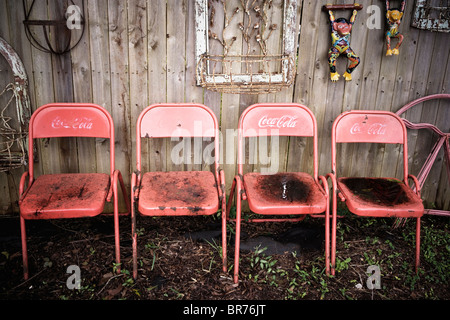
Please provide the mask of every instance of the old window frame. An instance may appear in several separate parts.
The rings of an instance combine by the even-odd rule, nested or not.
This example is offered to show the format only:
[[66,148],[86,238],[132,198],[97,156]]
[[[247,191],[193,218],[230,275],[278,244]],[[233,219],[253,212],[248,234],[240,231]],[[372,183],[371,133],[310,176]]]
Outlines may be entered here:
[[[295,70],[295,63],[289,63],[294,59],[295,49],[295,39],[297,8],[297,0],[283,0],[283,13],[282,48],[281,56],[290,58],[282,61],[281,72],[274,73],[252,74],[242,74],[230,76],[226,74],[210,74],[202,75],[197,65],[197,75],[196,79],[199,86],[202,84],[202,80],[207,83],[224,85],[229,84],[243,84],[243,85],[255,83],[272,84],[279,84],[288,81]],[[195,3],[195,42],[195,57],[198,64],[204,56],[208,54],[209,43],[208,36],[208,0],[196,0]],[[290,86],[290,83],[285,84]]]
[[[416,0],[411,23],[412,26],[417,28],[426,30],[443,32],[450,33],[450,27],[449,23],[450,17],[442,19],[442,14],[445,13],[448,15],[450,8],[449,6],[443,7],[430,6],[428,3],[429,0]],[[431,18],[429,13],[433,11],[439,15],[439,18]]]

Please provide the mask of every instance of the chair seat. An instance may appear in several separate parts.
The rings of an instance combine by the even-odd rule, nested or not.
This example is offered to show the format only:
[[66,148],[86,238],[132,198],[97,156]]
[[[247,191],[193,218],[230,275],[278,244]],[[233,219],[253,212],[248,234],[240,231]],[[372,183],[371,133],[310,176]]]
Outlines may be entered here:
[[78,173],[74,174],[56,174],[44,175],[37,177],[19,205],[21,216],[26,219],[55,219],[66,218],[89,217],[102,213],[110,185],[110,178],[108,174],[97,173],[81,174]]
[[245,190],[249,206],[252,211],[259,214],[281,215],[292,214],[315,214],[324,212],[326,209],[326,199],[325,194],[311,175],[299,172],[301,173],[279,173],[272,175],[267,175],[259,173],[248,173],[243,176]]
[[219,207],[219,201],[216,181],[212,172],[206,171],[173,171],[169,172],[148,172],[143,175],[139,194],[138,207],[139,212],[144,215],[162,216],[167,215],[207,215],[216,213]]
[[358,177],[354,178],[339,178],[337,181],[338,187],[344,196],[348,207],[351,212],[357,215],[365,216],[410,217],[419,217],[423,215],[424,207],[420,198],[411,188],[398,179],[384,178],[367,178]]

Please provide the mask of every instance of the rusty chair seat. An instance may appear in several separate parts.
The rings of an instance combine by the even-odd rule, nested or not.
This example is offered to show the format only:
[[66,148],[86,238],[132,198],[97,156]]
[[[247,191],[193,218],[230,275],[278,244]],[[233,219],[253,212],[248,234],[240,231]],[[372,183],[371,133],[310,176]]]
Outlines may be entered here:
[[96,173],[82,174],[75,173],[73,174],[49,174],[40,176],[36,178],[23,199],[20,204],[21,215],[26,219],[54,219],[67,218],[90,217],[95,216],[103,212],[105,203],[110,186],[110,179],[109,175],[101,173]]
[[365,216],[411,217],[419,217],[423,215],[424,207],[420,198],[412,189],[400,180],[391,178],[371,178],[355,177],[349,178],[337,178],[337,186],[344,196],[349,210],[356,215]]
[[154,216],[159,215],[169,216],[172,215],[190,215],[195,214],[208,215],[216,213],[219,208],[219,199],[217,189],[217,184],[213,173],[209,171],[172,171],[170,172],[146,172],[142,178],[141,188],[139,194],[138,209],[141,214]]
[[280,214],[286,215],[293,214],[318,214],[324,212],[327,207],[326,198],[325,194],[311,175],[301,172],[284,172],[271,175],[258,173],[248,173],[244,175],[243,181],[250,209],[255,213],[275,215]]

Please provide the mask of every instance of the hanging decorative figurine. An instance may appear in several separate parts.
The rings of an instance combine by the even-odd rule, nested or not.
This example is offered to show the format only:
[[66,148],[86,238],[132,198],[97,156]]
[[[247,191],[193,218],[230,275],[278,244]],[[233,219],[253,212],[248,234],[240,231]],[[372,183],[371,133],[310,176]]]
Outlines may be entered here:
[[[362,5],[357,4],[351,5],[334,5],[328,4],[323,6],[323,11],[328,11],[331,27],[331,31],[332,45],[328,53],[328,59],[330,71],[330,77],[333,82],[338,81],[340,76],[337,72],[336,65],[337,58],[342,54],[345,54],[350,63],[343,75],[346,81],[352,80],[351,74],[360,62],[360,58],[355,53],[350,46],[350,37],[353,25],[356,19],[357,11],[362,9]],[[335,19],[333,10],[354,10],[350,19],[340,18]]]
[[[386,0],[386,17],[387,21],[386,42],[387,47],[386,56],[397,55],[399,54],[399,47],[401,46],[403,39],[403,35],[399,33],[399,28],[403,15],[406,5],[406,0],[402,0],[400,9],[396,8],[390,8],[390,0]],[[391,49],[391,38],[397,38],[398,40],[396,47],[393,49]]]

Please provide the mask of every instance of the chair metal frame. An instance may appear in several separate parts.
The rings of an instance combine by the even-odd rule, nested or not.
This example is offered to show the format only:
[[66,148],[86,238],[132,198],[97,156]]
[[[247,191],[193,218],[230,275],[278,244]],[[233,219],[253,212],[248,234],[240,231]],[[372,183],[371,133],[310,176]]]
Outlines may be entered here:
[[[223,270],[225,273],[227,269],[226,242],[226,225],[225,216],[226,208],[225,185],[225,175],[223,169],[220,168],[219,163],[220,156],[219,151],[219,128],[217,119],[214,113],[206,105],[191,103],[161,103],[151,105],[144,109],[139,116],[137,120],[136,131],[136,170],[132,173],[131,184],[131,203],[133,262],[133,277],[137,279],[137,244],[136,221],[136,212],[143,213],[138,210],[138,205],[143,174],[142,170],[141,153],[141,142],[142,138],[164,138],[197,137],[206,137],[214,139],[214,175],[219,203],[219,210],[222,209],[222,254]],[[171,128],[164,125],[158,126],[158,122],[162,119],[158,116],[165,113],[164,108],[177,108],[177,114],[180,118],[180,124],[171,123],[177,128]],[[201,133],[195,131],[195,121],[200,119],[193,120],[189,116],[189,112],[200,112],[213,123],[213,127],[209,128],[203,127]],[[162,208],[153,214],[144,214],[147,216],[196,216],[203,214],[200,212],[189,212],[175,213],[170,207]],[[176,119],[171,119],[171,121],[179,121]],[[205,130],[210,131],[205,134]],[[151,115],[155,112],[155,116]]]
[[[19,187],[19,208],[24,201],[35,180],[34,171],[34,139],[61,137],[79,137],[106,138],[110,140],[110,184],[105,201],[110,202],[113,197],[114,214],[114,221],[115,249],[116,261],[119,266],[118,271],[120,273],[120,249],[119,226],[119,214],[129,214],[130,210],[129,196],[126,191],[121,172],[115,168],[114,127],[113,119],[105,109],[97,105],[89,103],[50,103],[40,107],[33,113],[29,122],[28,157],[29,170],[22,174]],[[24,217],[21,211],[20,218],[21,234],[24,274],[24,278],[27,280],[29,275],[25,220],[76,218],[83,217],[93,217],[103,212],[96,213],[88,212],[74,215],[63,209],[59,212],[54,212],[47,216]],[[119,213],[118,190],[118,183],[120,183],[124,200],[128,210],[126,213]],[[97,119],[90,123],[81,121],[84,115],[95,116]],[[58,118],[61,114],[67,117],[65,123]],[[58,177],[58,174],[50,174],[46,176]]]
[[[236,225],[234,273],[233,278],[235,283],[238,283],[239,269],[239,262],[240,240],[242,217],[242,201],[248,200],[244,182],[245,176],[243,171],[244,157],[243,151],[245,138],[249,137],[266,136],[295,136],[312,138],[313,142],[313,173],[312,177],[325,198],[326,204],[325,215],[319,213],[307,213],[304,207],[294,214],[301,216],[298,218],[288,218],[246,219],[245,222],[295,222],[303,220],[308,215],[315,217],[325,217],[325,247],[326,273],[330,274],[330,235],[329,226],[330,222],[329,195],[329,189],[327,179],[331,178],[334,185],[333,176],[328,174],[324,176],[318,174],[318,150],[317,123],[314,115],[306,106],[295,103],[260,103],[249,106],[242,114],[239,121],[238,136],[238,173],[234,178],[231,188],[229,198],[227,205],[227,221],[234,221]],[[249,123],[256,117],[260,117],[262,109],[265,113],[274,112],[280,116],[280,112],[286,111],[297,116],[301,115],[303,119],[297,119],[299,125],[288,129],[279,128],[275,131],[266,129],[257,131],[258,128],[252,127]],[[236,194],[236,219],[230,218],[230,208]],[[263,214],[283,215],[283,213],[274,212],[280,208],[276,209]],[[250,129],[251,133],[247,134],[246,129]],[[248,117],[250,122],[247,124]]]
[[[335,120],[332,127],[331,141],[332,145],[332,174],[336,182],[332,189],[334,189],[332,203],[333,218],[332,225],[332,241],[331,264],[335,267],[336,247],[336,227],[337,195],[343,203],[347,200],[342,192],[342,190],[337,173],[336,158],[337,153],[336,148],[336,143],[378,143],[403,144],[403,177],[402,181],[407,188],[412,190],[420,199],[420,186],[416,177],[408,173],[408,157],[407,134],[405,125],[401,118],[394,113],[387,111],[363,110],[352,110],[340,114]],[[387,207],[376,211],[364,213],[363,216],[378,217],[384,217],[417,218],[416,229],[416,259],[415,263],[417,272],[420,259],[420,221],[423,211],[415,214],[405,212],[395,213]],[[378,120],[383,119],[384,123],[377,123],[377,127],[370,122],[375,116]],[[415,186],[415,190],[408,185],[409,179],[412,180]],[[356,115],[361,122],[355,122],[354,118]],[[347,202],[347,207],[352,211]],[[367,128],[368,123],[372,124]],[[366,129],[362,129],[364,125]],[[394,126],[397,131],[394,131]]]
[[[450,145],[449,141],[450,137],[450,133],[444,133],[434,125],[429,123],[413,123],[403,117],[402,119],[407,128],[419,130],[420,129],[426,129],[433,132],[439,136],[430,153],[417,176],[419,183],[421,189],[428,176],[441,148],[444,148],[444,156],[446,164],[447,177],[450,184]],[[450,99],[450,94],[434,94],[414,100],[404,106],[396,112],[397,115],[401,115],[414,106],[423,102],[435,99]],[[432,215],[450,216],[450,210],[426,209],[424,213]]]

